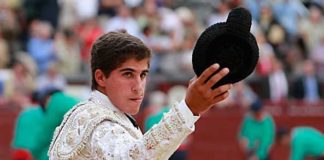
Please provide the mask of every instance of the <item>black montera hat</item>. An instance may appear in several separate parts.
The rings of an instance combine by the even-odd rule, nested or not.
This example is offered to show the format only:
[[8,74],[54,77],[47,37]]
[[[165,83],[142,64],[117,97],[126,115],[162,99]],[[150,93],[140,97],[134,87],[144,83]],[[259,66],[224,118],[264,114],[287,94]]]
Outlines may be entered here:
[[254,36],[250,33],[251,23],[251,15],[247,9],[241,8],[235,8],[230,12],[226,22],[218,23],[211,26],[206,29],[200,36],[197,42],[193,51],[192,60],[194,71],[198,77],[203,71],[214,63],[218,63],[221,69],[222,68],[228,67],[231,72],[212,87],[213,89],[221,85],[229,83],[234,83],[239,81],[245,78],[252,73],[257,63],[259,55],[258,47]]

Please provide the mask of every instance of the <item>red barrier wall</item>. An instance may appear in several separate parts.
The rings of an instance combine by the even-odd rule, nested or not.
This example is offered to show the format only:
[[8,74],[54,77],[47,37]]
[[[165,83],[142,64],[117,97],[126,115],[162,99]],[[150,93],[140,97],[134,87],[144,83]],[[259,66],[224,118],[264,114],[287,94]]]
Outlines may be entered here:
[[15,107],[0,106],[0,159],[3,160],[10,160],[11,152],[11,143],[12,137],[14,130],[14,126],[16,118],[20,110],[19,108]]
[[[242,159],[242,156],[238,147],[237,138],[237,133],[243,116],[246,110],[236,107],[229,107],[222,109],[214,109],[201,117],[196,126],[196,130],[193,134],[193,140],[188,151],[190,151],[189,155],[190,159],[195,160],[207,159],[226,160],[228,159],[233,160]],[[324,132],[324,105],[309,105],[289,103],[291,104],[275,105],[267,105],[266,110],[273,114],[277,126],[286,126],[290,127],[304,125],[312,126]],[[17,117],[19,110],[16,108],[0,107],[0,160],[10,160],[10,156],[11,152],[10,147],[16,115]],[[274,145],[271,155],[272,159],[277,160],[288,160],[289,149],[278,145]],[[143,122],[144,114],[142,114],[137,117],[140,123]]]
[[[237,134],[245,111],[236,107],[221,109],[215,109],[204,116],[196,123],[196,130],[193,135],[193,140],[190,146],[190,160],[212,159],[222,160],[229,159],[234,160],[243,159],[243,156],[238,147]],[[289,103],[291,104],[277,105],[270,105],[266,106],[266,110],[273,114],[276,126],[287,127],[292,128],[290,127],[306,125],[314,127],[320,130],[324,133],[324,105],[313,105],[311,106],[303,104],[299,104]],[[275,144],[272,149],[271,154],[271,159],[276,160],[287,160],[289,156],[289,148]]]

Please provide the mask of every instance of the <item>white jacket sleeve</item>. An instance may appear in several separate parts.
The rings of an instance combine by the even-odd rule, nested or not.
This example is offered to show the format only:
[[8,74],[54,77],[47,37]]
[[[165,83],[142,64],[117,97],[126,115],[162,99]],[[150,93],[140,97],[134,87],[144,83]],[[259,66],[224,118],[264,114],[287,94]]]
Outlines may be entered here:
[[153,126],[143,137],[136,139],[132,136],[131,136],[127,130],[118,124],[110,121],[105,121],[98,125],[94,131],[90,139],[91,143],[91,149],[92,155],[95,155],[94,159],[117,159],[115,160],[124,159],[168,159],[178,147],[181,143],[188,135],[194,131],[194,123],[200,117],[194,116],[186,105],[183,100],[180,104],[173,107],[171,109],[168,113],[164,114],[163,118],[160,123]]

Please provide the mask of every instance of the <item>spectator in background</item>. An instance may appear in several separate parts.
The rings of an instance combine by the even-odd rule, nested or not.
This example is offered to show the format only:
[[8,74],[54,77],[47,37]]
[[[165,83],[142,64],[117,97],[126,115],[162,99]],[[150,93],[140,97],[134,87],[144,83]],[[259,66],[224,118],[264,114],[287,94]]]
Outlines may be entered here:
[[226,22],[230,9],[229,2],[226,0],[220,0],[218,3],[214,4],[214,8],[213,9],[215,10],[214,13],[212,13],[208,19],[208,26],[210,26],[216,23],[225,22]]
[[280,48],[284,43],[286,39],[286,34],[284,29],[279,23],[275,17],[274,17],[272,9],[270,2],[264,2],[260,7],[260,17],[258,21],[259,27],[261,32],[262,31],[264,33],[264,37],[265,39],[273,48],[275,55],[281,59],[285,56],[283,54],[280,50]]
[[320,78],[324,79],[324,75],[321,73],[324,73],[324,35],[323,33],[321,40],[320,44],[319,44],[313,48],[312,52],[311,53],[310,58],[315,64],[315,68],[318,76],[320,76]]
[[75,6],[77,18],[78,21],[82,23],[89,20],[90,19],[96,19],[96,16],[98,12],[99,1],[97,0],[83,0],[81,1],[77,0],[73,0],[71,1],[75,1]]
[[38,137],[37,142],[37,148],[41,148],[41,151],[39,153],[39,160],[46,160],[48,159],[48,155],[47,155],[50,144],[55,130],[61,123],[66,112],[68,111],[75,105],[80,101],[74,97],[67,94],[58,89],[49,87],[51,88],[47,88],[40,91],[41,93],[40,98],[41,96],[41,100],[40,102],[41,106],[44,106],[45,112],[43,123],[41,130],[42,135]]
[[158,9],[158,11],[159,17],[160,15],[159,28],[161,36],[166,36],[166,38],[160,42],[165,51],[168,51],[165,53],[174,53],[181,45],[182,40],[183,42],[185,30],[183,26],[183,24],[180,18],[175,11],[170,8],[166,7],[168,6],[164,6]]
[[[198,39],[198,35],[202,32],[203,29],[197,17],[197,15],[194,11],[187,7],[180,7],[175,10],[175,11],[182,23],[184,32],[183,33],[183,41],[184,41],[188,38],[193,38],[195,39],[194,42]],[[183,46],[180,46],[180,50],[181,50]],[[191,48],[192,50],[194,46],[191,46]],[[187,36],[190,35],[192,36]]]
[[25,17],[28,25],[32,23],[35,20],[45,21],[49,23],[53,28],[57,28],[59,15],[60,9],[58,3],[60,1],[56,0],[24,0],[23,2],[22,0],[23,6],[22,8],[25,14]]
[[269,99],[272,103],[280,103],[287,99],[288,95],[288,81],[286,76],[281,62],[275,58],[271,61],[271,69],[269,75],[265,77],[264,78],[261,83],[262,90],[261,97],[265,99]]
[[[146,24],[143,29],[143,42],[150,48],[151,48],[153,53],[160,48],[158,44],[155,43],[156,36],[154,35],[153,26],[150,24]],[[150,73],[154,74],[155,73],[158,71],[159,67],[160,59],[160,55],[156,54],[152,54],[151,64],[150,69]]]
[[308,12],[306,7],[303,5],[301,1],[293,0],[279,0],[277,1],[272,3],[273,5],[273,12],[276,18],[279,22],[284,28],[288,34],[290,38],[295,38],[298,34],[298,25],[298,19],[301,17],[305,17],[305,14],[306,16]]
[[80,74],[81,68],[81,55],[80,57],[81,51],[81,47],[78,41],[77,36],[72,29],[65,29],[63,30],[57,34],[55,41],[57,60],[57,66],[58,72],[62,74],[64,77],[69,78],[74,76]]
[[273,65],[272,71],[269,76],[270,94],[270,98],[272,102],[280,102],[284,100],[288,97],[288,81],[284,71],[282,63],[278,60],[275,60],[274,59],[272,67]]
[[29,98],[29,97],[35,88],[35,83],[34,76],[32,72],[28,66],[23,60],[17,59],[14,63],[13,70],[9,76],[8,80],[6,84],[6,96],[12,104],[13,105],[18,105],[16,106],[22,107],[26,106],[30,103]]
[[278,129],[277,134],[277,142],[282,145],[291,147],[290,148],[290,160],[303,160],[308,158],[312,158],[320,160],[324,158],[324,135],[318,130],[314,128],[310,127],[295,127],[294,129],[288,130],[284,128],[282,128]]
[[257,65],[256,72],[260,77],[267,77],[271,72],[271,70],[273,66],[272,61],[276,58],[272,47],[267,41],[265,36],[263,32],[259,31],[256,34],[256,39],[258,44],[259,50],[259,60]]
[[313,48],[314,48],[320,44],[322,36],[324,35],[324,29],[323,31],[324,25],[324,20],[321,6],[320,6],[316,4],[312,4],[310,7],[309,12],[309,17],[307,18],[302,19],[302,20],[299,24],[300,35],[301,35],[306,45],[307,49],[306,59],[307,58],[309,58],[309,52],[311,52]]
[[81,22],[81,23],[77,28],[77,34],[80,36],[78,37],[81,43],[81,57],[82,67],[82,71],[84,71],[89,75],[90,75],[90,71],[88,70],[90,63],[90,50],[93,43],[103,32],[102,28],[98,25],[98,22],[96,18],[90,18]]
[[[181,37],[182,39],[177,43],[172,41],[177,40],[175,39],[170,41],[174,46],[162,54],[160,58],[160,65],[161,73],[165,74],[171,81],[184,82],[188,81],[194,74],[192,67],[192,62],[191,58],[193,49],[199,33],[200,31],[199,25],[197,22],[195,15],[191,10],[186,7],[180,7],[175,10],[174,18],[178,18],[180,20],[182,29]],[[169,16],[173,17],[173,13],[169,12]],[[167,34],[172,34],[173,31],[169,30],[171,31]],[[168,9],[165,9],[165,12],[168,12]],[[172,35],[168,37],[172,39]],[[172,45],[167,45],[170,46]],[[159,52],[162,53],[164,52]]]
[[239,145],[245,156],[249,160],[270,160],[269,154],[273,143],[274,143],[275,131],[275,125],[273,119],[271,115],[264,111],[263,107],[264,107],[260,100],[257,100],[252,103],[250,107],[250,111],[245,115],[239,132]]
[[35,91],[32,95],[31,98],[31,103],[22,110],[17,117],[14,135],[12,141],[12,147],[17,151],[22,149],[27,151],[28,152],[32,154],[33,159],[38,159],[43,148],[39,148],[37,145],[39,137],[44,136],[43,133],[42,126],[43,128],[44,118],[45,114],[39,103],[39,93]]
[[[160,16],[158,12],[158,5],[155,0],[145,0],[143,3],[143,12],[136,17],[137,21],[141,28],[144,28],[144,26],[148,25],[150,26],[153,33],[155,34],[159,34],[159,30]],[[152,50],[154,50],[153,47]]]
[[56,56],[55,58],[54,42],[52,38],[52,34],[53,30],[52,26],[48,23],[43,21],[34,21],[31,25],[31,37],[28,42],[27,47],[27,51],[36,62],[38,69],[39,73],[41,74],[47,71],[49,63],[56,60]]
[[117,31],[123,29],[127,31],[130,34],[134,36],[138,37],[142,39],[143,36],[139,27],[139,26],[132,15],[130,9],[125,5],[119,5],[118,8],[117,16],[113,17],[106,23],[105,28],[104,27],[105,32],[113,31]]
[[187,32],[187,34],[185,35],[181,50],[179,53],[180,57],[179,66],[180,71],[182,75],[182,80],[186,80],[190,77],[194,77],[195,74],[194,73],[192,65],[192,56],[193,48],[194,48],[197,37],[198,37],[197,32]]
[[189,33],[185,35],[185,39],[182,41],[181,50],[176,51],[174,54],[171,53],[163,55],[160,60],[160,66],[161,72],[167,76],[169,80],[171,80],[179,82],[185,82],[195,75],[193,70],[192,67],[192,54],[193,50],[197,37],[197,35],[193,32],[187,32]]
[[115,1],[107,0],[99,0],[99,4],[98,13],[99,16],[104,15],[110,17],[116,16],[117,12],[116,8],[118,8],[118,6],[122,5],[123,1],[124,0],[113,0]]
[[0,31],[0,69],[2,68],[6,68],[8,65],[10,61],[9,49],[8,46],[7,41],[3,38],[1,28]]
[[302,73],[293,84],[291,93],[293,97],[299,100],[304,100],[305,102],[312,103],[317,103],[320,99],[322,95],[319,80],[316,74],[315,67],[314,63],[310,60],[305,60],[303,64],[303,71]]
[[56,63],[52,62],[49,66],[46,72],[40,75],[37,80],[37,86],[38,90],[43,90],[47,88],[55,88],[63,90],[66,86],[66,81],[65,77],[58,72],[58,64]]
[[259,20],[260,19],[259,15],[260,17],[260,9],[264,2],[265,3],[270,2],[267,0],[260,1],[256,0],[244,0],[244,4],[246,7],[251,13],[253,19],[255,20]]
[[[12,85],[11,81],[11,77],[12,75],[10,71],[11,70],[5,69],[0,69],[0,107],[8,107],[9,98],[8,100],[8,98],[11,91],[8,89],[12,89],[13,88],[8,86]],[[9,94],[8,92],[9,90]]]
[[[59,0],[57,1],[60,8],[60,12],[59,16],[58,23],[60,29],[68,28],[72,28],[76,26],[79,22],[81,18],[78,16],[77,11],[78,11],[77,6],[81,4],[78,3],[85,3],[86,1],[68,0]],[[91,8],[89,5],[88,8]],[[95,2],[97,1],[92,1]]]
[[[18,39],[20,33],[21,35],[21,26],[19,22],[18,16],[19,16],[13,8],[12,9],[10,5],[11,4],[6,1],[2,1],[0,5],[0,39],[4,39],[6,43],[7,50],[8,54],[7,61],[9,64],[9,66],[12,66],[16,51],[19,50],[17,46],[19,46]],[[4,61],[2,60],[0,60],[0,61]]]
[[262,3],[261,3],[259,11],[260,13],[260,18],[258,18],[257,23],[258,21],[261,30],[267,35],[267,33],[273,24],[279,24],[273,16],[272,10],[270,2],[264,2]]
[[49,22],[52,27],[57,28],[58,24],[58,21],[60,10],[58,3],[58,0],[36,0],[36,8],[35,8],[39,13],[38,17],[36,18],[42,21],[44,21]]

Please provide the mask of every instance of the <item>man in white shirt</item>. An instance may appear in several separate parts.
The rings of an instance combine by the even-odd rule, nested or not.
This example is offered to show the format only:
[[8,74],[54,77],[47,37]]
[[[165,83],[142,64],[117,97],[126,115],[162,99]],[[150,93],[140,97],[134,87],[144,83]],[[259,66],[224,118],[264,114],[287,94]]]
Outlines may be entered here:
[[197,78],[192,79],[189,84],[185,99],[179,103],[173,105],[169,112],[165,114],[162,120],[143,135],[130,116],[138,113],[144,94],[146,79],[149,69],[151,53],[149,49],[137,38],[126,33],[120,32],[110,32],[103,35],[94,43],[91,51],[92,87],[92,95],[88,100],[73,107],[66,115],[61,125],[56,129],[49,152],[50,159],[54,160],[71,159],[168,159],[186,137],[194,131],[194,124],[201,113],[206,111],[218,102],[228,97],[228,91],[232,86],[232,84],[227,84],[211,90],[211,87],[230,72],[228,68],[221,69],[217,74],[213,74],[219,69],[219,65],[215,64],[207,69]]

